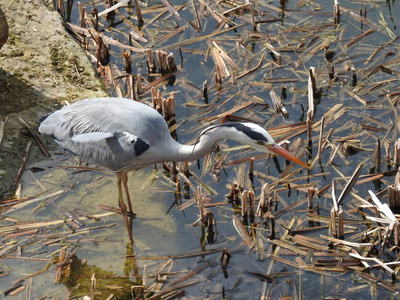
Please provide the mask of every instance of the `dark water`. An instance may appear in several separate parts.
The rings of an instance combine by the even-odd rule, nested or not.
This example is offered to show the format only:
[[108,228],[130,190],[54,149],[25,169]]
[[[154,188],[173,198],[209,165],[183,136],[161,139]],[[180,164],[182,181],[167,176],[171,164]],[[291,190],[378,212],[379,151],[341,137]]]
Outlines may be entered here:
[[[186,22],[194,19],[191,1],[179,12],[182,18],[175,18],[168,12],[151,24],[146,23],[160,12],[144,13],[147,44],[141,43],[143,47],[172,51],[179,68],[173,83],[160,87],[164,97],[175,91],[178,141],[189,142],[207,122],[200,122],[202,118],[216,116],[250,100],[263,104],[233,113],[238,116],[258,121],[267,128],[304,121],[308,106],[307,93],[308,67],[316,67],[317,85],[323,94],[316,104],[314,122],[319,121],[333,107],[340,104],[343,113],[325,126],[324,137],[332,129],[329,141],[333,147],[341,147],[347,136],[352,135],[351,144],[364,149],[359,152],[338,152],[330,166],[328,162],[333,150],[328,145],[310,171],[298,167],[289,191],[286,182],[274,186],[286,164],[281,160],[256,160],[254,186],[258,198],[262,185],[268,182],[277,192],[279,210],[306,197],[307,186],[320,190],[336,179],[336,196],[340,194],[346,182],[341,176],[350,176],[360,162],[366,163],[361,175],[368,174],[377,139],[384,143],[391,140],[391,154],[394,141],[399,138],[397,101],[399,89],[399,40],[392,40],[399,35],[399,3],[392,1],[344,2],[339,24],[333,25],[333,4],[328,1],[311,2],[291,1],[285,3],[258,1],[255,7],[258,11],[257,21],[282,17],[282,21],[259,24],[257,34],[252,31],[250,12],[228,18],[237,25],[244,25],[234,30],[180,47],[183,61],[178,47],[171,46],[183,41],[213,33],[218,24],[210,15],[200,17],[201,29],[198,33]],[[397,294],[379,285],[374,285],[354,271],[338,272],[312,272],[270,259],[259,260],[256,252],[247,248],[233,225],[232,215],[241,216],[236,204],[211,207],[219,228],[216,243],[203,242],[204,229],[193,225],[199,217],[196,204],[182,211],[176,209],[173,183],[159,166],[155,171],[151,166],[136,173],[129,179],[137,218],[133,221],[134,251],[126,247],[128,240],[121,217],[117,215],[104,217],[98,222],[89,222],[89,227],[100,224],[113,226],[66,238],[60,242],[43,247],[48,255],[64,246],[76,250],[71,263],[71,277],[64,276],[59,284],[53,284],[55,266],[34,279],[32,295],[36,298],[60,292],[55,298],[82,297],[89,294],[90,275],[97,274],[96,299],[105,299],[113,293],[121,299],[129,299],[131,285],[139,285],[146,264],[148,285],[154,282],[154,274],[168,259],[162,256],[178,256],[216,249],[215,253],[173,259],[172,271],[177,273],[169,276],[167,285],[206,262],[205,269],[183,283],[193,283],[181,289],[186,291],[187,299],[220,299],[224,296],[233,299],[259,299],[267,282],[244,271],[273,275],[273,282],[267,285],[273,299],[302,294],[304,299],[343,298],[352,299],[394,299]],[[55,201],[62,207],[81,208],[93,214],[105,213],[96,204],[116,206],[116,186],[113,176],[99,172],[74,173],[67,169],[48,169],[41,175],[35,175],[45,188],[51,190],[75,187]],[[233,180],[242,182],[245,189],[251,189],[247,165],[228,166],[216,177],[213,172],[200,169],[193,163],[189,169],[215,190],[215,194],[204,192],[214,202],[223,202]],[[214,62],[206,47],[215,40],[239,66],[238,74],[256,67],[264,54],[262,65],[234,85],[225,77],[220,90],[214,84]],[[107,35],[127,44],[130,22],[137,26],[134,9],[123,9],[111,19],[100,18],[100,28]],[[306,202],[276,219],[276,234],[279,239],[285,234],[285,227],[294,219],[293,228],[309,226]],[[22,221],[63,219],[61,213],[51,205],[32,213],[32,205],[13,212],[12,216]],[[353,190],[360,198],[367,198],[369,189],[377,193],[393,183],[394,176],[385,176],[377,181],[356,185]],[[285,119],[273,109],[269,93],[272,88],[279,95],[282,87],[286,88],[288,97],[282,100],[290,116]],[[322,216],[329,216],[332,205],[330,188],[314,200]],[[257,242],[264,246],[266,254],[271,254],[277,249],[268,240],[270,224],[257,231]],[[346,219],[362,219],[357,213],[349,213],[361,204],[355,196],[349,195],[343,203]],[[322,47],[325,43],[334,53],[332,61],[336,72],[336,80],[329,80]],[[146,56],[133,53],[132,73],[147,76]],[[12,270],[11,277],[16,279],[26,272],[26,263],[7,261]],[[392,284],[389,273],[374,268],[370,274],[398,290],[398,283]],[[317,152],[319,130],[319,126],[312,132],[313,140],[308,156],[302,158],[313,161]],[[121,49],[111,45],[111,64],[122,70]],[[209,82],[208,106],[199,92],[188,88],[188,83],[200,89],[205,80]],[[226,152],[228,161],[259,154],[241,150]],[[229,250],[231,257],[225,275],[219,264],[223,247]],[[56,161],[43,161],[40,166],[74,163],[71,156],[56,156]],[[282,56],[282,65],[278,65],[265,43],[272,44]],[[101,12],[105,7],[103,2],[82,1],[88,12],[95,6]],[[367,229],[365,224],[352,224],[350,237]],[[369,29],[375,30],[347,48],[345,44]],[[219,14],[232,7],[224,2],[219,5],[209,3]],[[184,27],[182,32],[164,42],[159,41],[167,33]],[[41,190],[35,183],[24,191],[25,196],[34,195]],[[310,267],[318,257],[310,253],[301,259]],[[306,234],[315,238],[329,234],[327,228]],[[41,263],[29,263],[29,274],[44,267]],[[78,24],[77,8],[75,3],[71,23]],[[280,254],[282,258],[295,262],[296,255]],[[357,77],[356,85],[352,73],[345,65],[353,66]],[[368,15],[365,20],[359,19],[359,8]],[[384,162],[382,172],[393,168],[391,164]],[[351,93],[356,94],[369,104],[361,104]],[[370,55],[383,45],[382,50],[369,60]],[[238,145],[231,142],[223,142],[225,147]],[[24,181],[33,181],[28,171]],[[171,1],[175,7],[186,2]],[[143,101],[150,102],[150,95],[144,95]],[[124,257],[134,253],[138,259]],[[151,8],[162,2],[150,2]],[[373,126],[376,130],[366,129],[365,125]],[[33,251],[41,245],[33,243]],[[393,252],[388,260],[396,259]],[[191,190],[189,198],[193,200],[194,194]],[[306,133],[296,136],[305,139]],[[191,179],[195,188],[199,183]]]

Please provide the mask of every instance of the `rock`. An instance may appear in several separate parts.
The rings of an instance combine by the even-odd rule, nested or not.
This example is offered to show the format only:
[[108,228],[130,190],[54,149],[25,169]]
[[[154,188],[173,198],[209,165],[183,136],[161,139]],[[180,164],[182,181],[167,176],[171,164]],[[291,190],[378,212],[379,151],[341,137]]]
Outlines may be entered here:
[[[20,116],[33,127],[37,125],[40,117],[59,107],[66,102],[70,103],[84,98],[103,97],[108,95],[106,88],[85,53],[77,43],[68,33],[63,26],[61,16],[53,9],[52,0],[14,0],[1,2],[1,8],[4,14],[0,16],[0,24],[3,16],[8,24],[8,39],[0,51],[0,122],[8,118],[4,125],[4,131],[0,133],[0,200],[2,192],[11,186],[23,157],[1,150],[2,148],[16,152],[23,153],[30,138],[24,138],[20,133],[21,126],[17,120]],[[28,164],[44,159],[37,147],[33,145]]]
[[0,49],[6,42],[8,38],[8,25],[7,21],[3,12],[0,7]]

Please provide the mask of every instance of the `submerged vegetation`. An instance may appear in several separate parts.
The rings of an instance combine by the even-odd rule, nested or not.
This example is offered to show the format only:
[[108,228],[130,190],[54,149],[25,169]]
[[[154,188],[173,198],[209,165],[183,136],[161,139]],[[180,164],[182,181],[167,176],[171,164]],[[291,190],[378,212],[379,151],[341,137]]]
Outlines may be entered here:
[[[139,217],[133,223],[134,249],[124,246],[128,239],[115,209],[102,197],[117,198],[112,188],[108,189],[109,176],[85,166],[65,166],[64,156],[32,166],[20,164],[26,181],[35,181],[34,188],[17,190],[16,194],[1,201],[1,218],[0,274],[11,279],[1,292],[8,296],[24,292],[37,298],[65,296],[104,299],[132,297],[136,299],[216,298],[293,299],[372,298],[389,299],[398,297],[400,289],[398,274],[400,268],[399,195],[400,131],[398,119],[400,92],[399,7],[396,1],[329,2],[205,1],[84,1],[76,3],[56,1],[56,9],[64,19],[64,25],[86,51],[112,95],[126,97],[152,105],[167,119],[174,137],[189,143],[194,141],[194,135],[210,124],[228,121],[251,121],[264,126],[277,141],[308,162],[309,168],[305,169],[224,141],[200,165],[167,163],[152,172],[146,170],[133,176],[135,194],[133,202]],[[53,60],[57,68],[74,58],[59,56],[55,50]],[[53,276],[55,283],[42,291],[35,288]]]

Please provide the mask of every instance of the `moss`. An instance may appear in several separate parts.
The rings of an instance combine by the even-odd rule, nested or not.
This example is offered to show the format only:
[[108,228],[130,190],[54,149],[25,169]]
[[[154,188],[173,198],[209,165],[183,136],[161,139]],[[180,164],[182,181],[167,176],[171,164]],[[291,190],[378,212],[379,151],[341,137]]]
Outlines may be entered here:
[[60,73],[63,72],[63,63],[65,60],[65,53],[57,46],[52,46],[50,49],[50,57],[53,68],[55,70]]
[[20,39],[21,40],[19,35],[13,34],[13,31],[11,31],[12,25],[10,28],[9,35],[7,40],[7,44],[11,45],[15,45],[20,43]]

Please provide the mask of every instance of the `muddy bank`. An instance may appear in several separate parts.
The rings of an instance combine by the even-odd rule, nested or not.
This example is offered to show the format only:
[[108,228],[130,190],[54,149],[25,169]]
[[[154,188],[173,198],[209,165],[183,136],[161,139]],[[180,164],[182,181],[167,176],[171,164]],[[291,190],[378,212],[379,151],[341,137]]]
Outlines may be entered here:
[[[4,194],[13,182],[22,160],[29,137],[23,137],[20,132],[21,126],[18,121],[19,116],[31,125],[36,127],[39,117],[58,107],[66,101],[71,102],[84,98],[106,96],[108,92],[84,52],[63,27],[61,18],[58,13],[54,11],[52,1],[46,0],[13,0],[11,1],[4,1],[0,4],[9,25],[9,36],[7,41],[0,51],[0,120],[4,122],[4,129],[0,134],[0,176],[0,194]],[[37,147],[34,145],[29,156],[31,162],[42,157]]]

